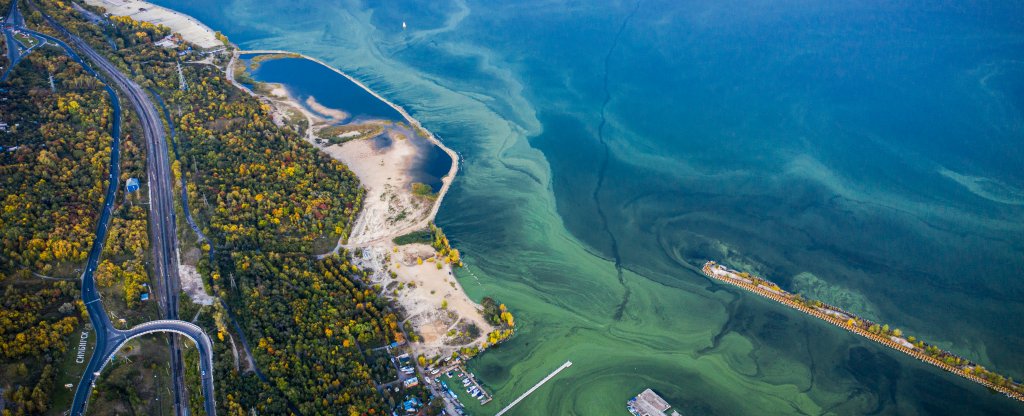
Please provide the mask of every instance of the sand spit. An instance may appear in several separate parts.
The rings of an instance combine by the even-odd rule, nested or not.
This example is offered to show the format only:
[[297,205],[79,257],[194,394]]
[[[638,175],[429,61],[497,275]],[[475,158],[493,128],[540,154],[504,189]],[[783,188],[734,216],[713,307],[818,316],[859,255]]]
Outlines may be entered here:
[[[289,51],[275,50],[252,50],[248,51],[236,51],[232,63],[241,54],[293,54],[317,63],[346,78],[394,109],[417,131],[423,134],[426,138],[448,154],[452,161],[452,166],[443,180],[443,186],[438,193],[438,197],[430,215],[430,221],[435,217],[441,202],[458,170],[459,155],[451,149],[445,146],[443,142],[423,127],[419,121],[414,118],[403,108],[391,102],[350,75],[315,58]],[[233,75],[228,76],[233,80]]]
[[87,4],[104,8],[109,13],[116,16],[128,16],[137,21],[143,21],[166,26],[176,33],[180,33],[183,39],[203,49],[208,49],[225,46],[222,42],[216,38],[214,31],[193,17],[164,7],[140,0],[83,0]]
[[[359,178],[366,191],[361,212],[347,241],[340,241],[331,255],[343,247],[356,254],[354,263],[373,272],[370,281],[384,289],[384,294],[401,306],[418,342],[409,343],[415,352],[430,357],[446,357],[465,347],[479,347],[495,328],[483,318],[481,306],[470,299],[454,276],[451,265],[438,258],[436,250],[426,244],[394,245],[393,238],[415,231],[428,229],[458,170],[458,155],[450,149],[399,106],[395,105],[350,76],[316,59],[306,56],[301,57],[318,63],[345,77],[396,110],[411,127],[403,127],[386,120],[367,120],[354,125],[361,132],[384,126],[383,132],[391,143],[387,146],[376,146],[368,136],[334,145],[318,137],[317,132],[349,117],[345,109],[329,109],[311,98],[302,103],[281,85],[263,84],[256,93],[234,81],[234,71],[241,54],[292,53],[287,51],[235,51],[226,69],[227,78],[237,86],[271,105],[275,122],[281,125],[295,125],[294,117],[303,117],[308,126],[303,134],[306,140],[333,158],[347,165]],[[453,162],[435,198],[412,194],[412,170],[422,150],[408,137],[419,134],[447,153]]]

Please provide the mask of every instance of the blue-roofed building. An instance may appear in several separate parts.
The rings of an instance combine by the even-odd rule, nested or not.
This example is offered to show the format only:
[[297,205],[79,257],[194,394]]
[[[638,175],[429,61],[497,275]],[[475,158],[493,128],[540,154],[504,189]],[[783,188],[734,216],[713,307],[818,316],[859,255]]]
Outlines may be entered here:
[[149,298],[149,293],[142,293],[140,296],[140,300],[143,301],[147,301]]
[[414,413],[422,406],[422,402],[416,397],[413,397],[403,403],[404,410],[408,413]]
[[139,180],[136,178],[129,178],[126,183],[126,191],[130,193],[138,190],[140,185],[139,184]]

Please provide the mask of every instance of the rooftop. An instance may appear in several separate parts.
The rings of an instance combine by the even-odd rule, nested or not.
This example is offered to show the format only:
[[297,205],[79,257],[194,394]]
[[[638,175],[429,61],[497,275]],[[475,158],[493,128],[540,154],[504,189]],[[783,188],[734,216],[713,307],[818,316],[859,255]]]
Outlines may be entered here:
[[671,406],[662,398],[652,390],[648,388],[629,401],[627,406],[633,415],[644,416],[679,416],[679,412],[673,411],[669,414],[666,413]]

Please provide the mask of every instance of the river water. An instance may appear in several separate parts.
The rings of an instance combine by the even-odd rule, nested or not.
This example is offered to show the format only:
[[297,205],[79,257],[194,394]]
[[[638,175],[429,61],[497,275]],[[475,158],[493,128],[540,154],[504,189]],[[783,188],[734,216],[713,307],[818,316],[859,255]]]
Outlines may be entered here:
[[975,2],[970,5],[897,2],[611,1],[528,0],[506,4],[479,1],[391,2],[244,0],[217,2],[165,0],[158,3],[192,14],[245,48],[296,50],[335,65],[404,107],[466,159],[438,219],[469,265],[458,277],[472,297],[494,296],[516,314],[517,336],[475,360],[470,367],[495,394],[495,401],[474,414],[492,414],[568,359],[575,363],[508,414],[624,415],[625,400],[647,387],[654,388],[685,414],[1014,414],[1024,407],[973,384],[778,305],[702,277],[696,269],[708,258],[771,278],[787,290],[803,293],[902,329],[1018,379],[1024,378],[1024,279],[1024,77],[1024,5],[1010,2]]

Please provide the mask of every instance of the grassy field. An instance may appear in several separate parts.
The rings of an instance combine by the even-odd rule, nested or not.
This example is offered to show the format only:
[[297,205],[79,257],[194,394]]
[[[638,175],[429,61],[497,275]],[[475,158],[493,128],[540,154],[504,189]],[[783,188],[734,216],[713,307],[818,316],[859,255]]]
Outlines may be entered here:
[[395,237],[392,241],[397,245],[404,245],[420,243],[425,244],[432,244],[432,236],[430,230],[418,230],[401,236]]
[[166,335],[161,334],[153,334],[129,341],[116,355],[97,381],[89,407],[89,412],[94,415],[147,414],[145,415],[171,414],[173,401],[170,386],[169,351]]
[[[67,337],[67,350],[62,359],[56,366],[57,375],[55,385],[52,391],[50,408],[47,414],[56,415],[63,414],[70,406],[76,388],[94,348],[96,336],[90,325],[82,324]],[[82,332],[87,333],[86,346],[83,363],[76,363]],[[71,388],[66,388],[66,384],[72,384]]]
[[30,48],[34,47],[40,43],[36,38],[26,35],[19,33],[15,33],[14,38],[26,48]]

